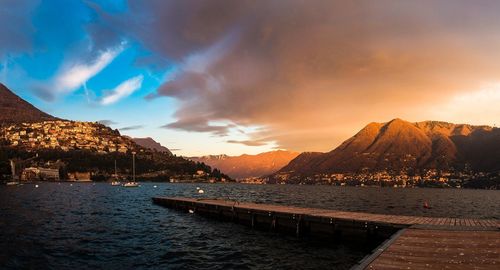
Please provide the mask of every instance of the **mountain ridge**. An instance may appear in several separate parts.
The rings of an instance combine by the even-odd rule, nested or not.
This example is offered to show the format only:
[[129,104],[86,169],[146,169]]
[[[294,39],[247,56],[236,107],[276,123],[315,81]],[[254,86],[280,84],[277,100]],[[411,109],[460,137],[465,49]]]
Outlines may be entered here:
[[283,167],[299,154],[296,152],[280,150],[276,150],[274,151],[265,152],[254,155],[244,154],[239,156],[217,155],[211,155],[199,157],[190,157],[191,160],[204,163],[212,167],[217,168],[233,178],[240,179],[259,177],[273,173]]
[[170,155],[172,155],[172,152],[166,147],[162,145],[158,142],[153,139],[154,138],[148,137],[144,137],[146,138],[131,138],[134,142],[143,147],[148,149],[166,153]]
[[[41,111],[15,94],[4,85],[0,83],[0,181],[20,176],[11,176],[10,160],[22,160],[32,156],[35,151],[37,158],[30,161],[33,165],[46,164],[60,162],[66,170],[92,173],[95,180],[106,180],[114,174],[115,163],[122,174],[130,176],[130,159],[132,153],[136,153],[137,175],[143,179],[165,181],[176,179],[176,181],[196,181],[200,182],[217,181],[232,181],[226,175],[201,163],[197,163],[182,157],[174,156],[168,151],[154,151],[147,147],[142,146],[127,136],[121,135],[118,131],[97,122],[88,122],[64,120],[52,116]],[[18,175],[22,170],[21,165],[30,165],[30,162],[22,163],[17,170]]]
[[6,86],[0,82],[0,123],[12,123],[31,122],[54,121],[59,119],[40,110],[31,104],[27,102],[17,95]]
[[[301,154],[276,173],[288,173],[294,175],[310,175],[324,173],[339,173],[369,171],[401,171],[431,169],[453,169],[464,168],[467,164],[476,170],[494,171],[500,169],[500,165],[495,165],[493,160],[500,160],[500,129],[484,125],[455,124],[439,121],[410,122],[397,118],[388,122],[382,123],[371,122],[353,136],[331,151],[324,153],[311,155],[307,153]],[[478,153],[476,149],[482,149],[482,154]],[[482,162],[477,161],[482,156]]]

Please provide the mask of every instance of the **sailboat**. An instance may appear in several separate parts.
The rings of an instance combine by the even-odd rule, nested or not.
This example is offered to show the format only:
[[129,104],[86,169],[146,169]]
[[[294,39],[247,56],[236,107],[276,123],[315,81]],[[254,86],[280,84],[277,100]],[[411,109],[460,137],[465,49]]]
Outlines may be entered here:
[[7,186],[11,186],[18,185],[21,183],[17,181],[9,181],[5,183]]
[[123,187],[139,187],[139,183],[135,182],[127,182],[123,184]]
[[18,181],[18,177],[16,175],[16,165],[14,160],[10,160],[11,171],[12,175],[12,180],[5,183],[8,186],[13,186],[18,185],[21,183]]
[[114,186],[119,186],[122,184],[120,183],[122,182],[118,181],[118,177],[117,170],[116,159],[115,162],[115,172],[114,174],[115,180],[111,182],[111,185]]
[[124,187],[139,187],[139,183],[136,182],[135,171],[135,158],[136,152],[132,152],[133,156],[133,181],[124,183],[123,186]]

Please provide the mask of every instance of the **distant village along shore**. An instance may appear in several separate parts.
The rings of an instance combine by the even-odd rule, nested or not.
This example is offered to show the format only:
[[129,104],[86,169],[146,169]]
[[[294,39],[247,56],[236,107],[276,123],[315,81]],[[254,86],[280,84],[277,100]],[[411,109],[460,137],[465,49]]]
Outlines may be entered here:
[[500,129],[495,127],[458,124],[436,121],[410,122],[397,118],[385,123],[372,122],[330,152],[307,152],[299,153],[279,150],[259,154],[234,157],[223,155],[187,158],[174,155],[166,148],[150,138],[131,138],[99,122],[85,122],[65,120],[44,113],[16,95],[5,86],[0,83],[0,181],[117,181],[135,178],[146,181],[185,182],[234,182],[233,177],[241,183],[264,184],[315,184],[349,186],[471,188],[500,189]]
[[[4,179],[11,178],[15,181],[76,181],[80,182],[97,181],[103,181],[111,179],[131,179],[130,169],[125,167],[130,166],[130,158],[132,151],[136,151],[151,158],[155,151],[138,146],[130,137],[121,136],[119,132],[99,123],[61,120],[47,121],[4,125],[0,127],[0,146],[25,151],[23,156],[9,158],[9,171],[4,173],[0,177]],[[413,170],[401,171],[390,171],[386,170],[371,172],[367,169],[360,173],[321,173],[310,175],[301,175],[291,171],[279,171],[273,175],[258,177],[247,177],[237,181],[241,183],[258,184],[313,184],[345,186],[413,187],[468,188],[476,188],[499,189],[498,173],[472,171],[467,164],[463,170],[450,170],[424,169],[419,172]],[[167,169],[161,168],[144,170],[138,175],[139,179],[165,181],[174,183],[183,182],[204,182],[213,183],[230,181],[230,177],[221,177],[221,172],[217,170],[215,175],[201,167],[188,173],[173,173]],[[63,161],[57,153],[63,152],[71,156],[75,151],[90,154],[93,158],[110,160],[110,155],[121,161],[120,174],[113,171],[114,165],[108,162],[110,168],[103,170],[94,166],[75,168],[71,161]],[[52,153],[54,159],[41,158],[42,153]],[[171,153],[164,153],[159,155],[174,157]]]
[[179,182],[223,182],[230,181],[229,177],[224,175],[218,170],[213,170],[208,166],[200,162],[195,162],[173,155],[168,151],[159,151],[138,145],[133,139],[126,136],[121,136],[119,132],[99,123],[61,120],[49,120],[51,121],[12,123],[0,125],[0,179],[18,181],[76,181],[81,182],[132,179],[132,153],[137,153],[137,168],[139,180]]
[[493,189],[500,189],[500,179],[498,173],[475,172],[471,170],[457,171],[443,171],[436,169],[424,169],[421,174],[409,174],[405,172],[393,172],[383,171],[377,172],[317,174],[309,176],[301,176],[291,173],[281,172],[274,175],[265,177],[244,179],[242,182],[259,184],[264,183],[283,184],[287,183],[300,184],[315,184],[345,186],[366,186],[393,187],[402,188],[425,187],[448,188],[470,188]]
[[0,132],[7,141],[13,146],[27,147],[31,149],[37,149],[41,148],[52,149],[59,148],[64,151],[80,149],[94,150],[101,154],[117,152],[124,153],[134,148],[130,141],[124,137],[120,136],[119,132],[111,129],[101,124],[92,122],[59,121],[48,121],[10,125],[1,128]]

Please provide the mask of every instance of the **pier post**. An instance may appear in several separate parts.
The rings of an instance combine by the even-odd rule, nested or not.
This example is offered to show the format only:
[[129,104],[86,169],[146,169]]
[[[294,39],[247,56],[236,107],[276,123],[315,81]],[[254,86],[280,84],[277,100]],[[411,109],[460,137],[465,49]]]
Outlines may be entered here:
[[255,226],[255,214],[253,213],[251,213],[251,228],[253,229]]
[[275,231],[276,229],[276,227],[277,219],[275,214],[272,215],[271,227],[271,231]]
[[234,206],[234,204],[231,209],[232,211],[232,216],[231,218],[233,222],[235,222],[239,221],[238,215]]
[[297,237],[301,236],[302,230],[302,215],[298,215],[298,217],[296,221],[296,235]]
[[340,233],[338,229],[338,225],[334,220],[333,218],[330,218],[329,224],[331,225],[331,235],[333,235],[333,237],[338,237]]

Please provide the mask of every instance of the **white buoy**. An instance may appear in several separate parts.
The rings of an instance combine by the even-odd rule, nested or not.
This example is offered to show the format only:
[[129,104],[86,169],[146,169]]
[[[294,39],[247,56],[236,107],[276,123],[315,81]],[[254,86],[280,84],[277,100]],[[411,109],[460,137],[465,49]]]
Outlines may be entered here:
[[35,188],[38,188],[39,187],[38,183],[36,186],[35,184]]
[[152,187],[157,188],[157,186],[155,185]]
[[70,186],[73,186],[73,184],[70,184]]
[[197,190],[200,190],[200,187],[196,187]]
[[189,209],[189,213],[193,214],[194,212],[194,210]]
[[198,191],[199,194],[203,194],[204,192],[204,190],[200,189]]

